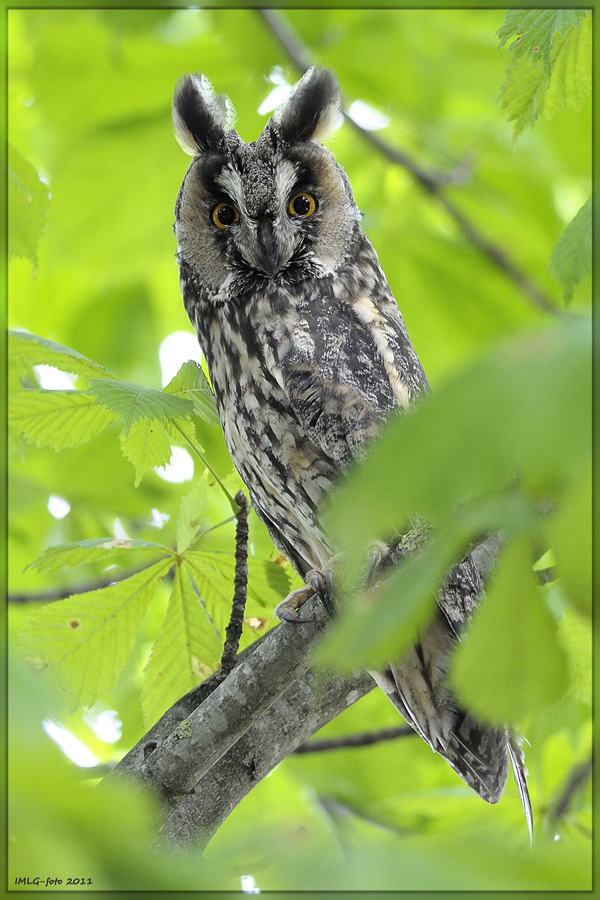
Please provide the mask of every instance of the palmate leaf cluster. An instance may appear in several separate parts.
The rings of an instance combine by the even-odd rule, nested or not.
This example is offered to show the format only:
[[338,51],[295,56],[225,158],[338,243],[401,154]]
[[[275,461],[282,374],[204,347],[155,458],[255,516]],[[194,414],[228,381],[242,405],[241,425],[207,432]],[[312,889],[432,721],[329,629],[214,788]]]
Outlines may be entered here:
[[[155,560],[135,574],[96,590],[49,604],[31,617],[22,633],[22,648],[32,664],[49,672],[62,690],[68,710],[89,707],[111,692],[132,651],[149,606],[161,581],[171,573],[173,582],[164,621],[145,668],[142,701],[147,723],[152,724],[168,707],[218,666],[233,589],[234,562],[233,553],[192,550],[206,528],[207,480],[204,476],[182,502],[176,525],[176,549],[147,540],[103,538],[52,546],[30,566],[38,572],[54,572],[65,566],[75,566],[133,553],[139,565],[139,550],[147,551],[142,558]],[[57,451],[86,444],[113,422],[119,419],[121,451],[135,465],[135,487],[150,469],[168,464],[172,438],[202,454],[192,425],[195,414],[212,424],[218,423],[212,392],[200,367],[192,361],[186,362],[162,392],[119,380],[101,366],[65,347],[27,333],[11,332],[9,336],[9,359],[17,369],[25,363],[52,365],[86,379],[85,389],[61,391],[17,387],[9,393],[9,428],[28,441]],[[265,610],[284,596],[289,585],[286,573],[272,562],[252,558],[249,562],[250,583],[247,613],[262,622]]]
[[[575,322],[548,329],[545,315],[513,278],[478,250],[436,198],[344,124],[329,145],[344,168],[433,389],[433,397],[402,422],[392,423],[369,467],[352,475],[330,507],[331,526],[346,554],[340,577],[351,581],[371,539],[417,512],[434,524],[432,541],[364,606],[360,592],[351,597],[323,653],[337,669],[372,662],[409,640],[431,611],[432,587],[451,560],[484,531],[502,529],[505,542],[487,600],[453,661],[455,688],[470,706],[495,719],[514,719],[532,746],[525,746],[539,844],[530,855],[518,797],[512,783],[496,808],[480,802],[422,742],[410,739],[352,751],[289,757],[235,809],[212,842],[202,867],[154,852],[152,802],[92,791],[39,727],[42,717],[63,724],[104,763],[120,759],[171,702],[217,667],[233,591],[232,498],[242,485],[225,450],[209,385],[197,363],[180,358],[177,372],[161,379],[159,348],[167,334],[192,330],[180,300],[172,226],[175,198],[188,162],[173,139],[169,116],[173,85],[183,72],[203,71],[236,105],[238,132],[253,141],[265,124],[271,91],[299,74],[255,10],[30,10],[9,11],[10,250],[9,285],[10,514],[9,594],[9,629],[18,658],[13,701],[13,869],[56,860],[60,872],[92,871],[95,889],[240,889],[239,872],[252,871],[261,889],[575,889],[589,886],[590,786],[574,791],[566,814],[553,816],[590,751],[589,344],[591,193],[590,14],[574,10],[290,10],[284,14],[317,61],[336,70],[348,108],[358,99],[390,124],[377,135],[450,182],[443,195],[559,308],[568,299]],[[264,526],[250,513],[249,599],[242,647],[275,623],[271,609],[298,580],[276,555]],[[376,690],[326,726],[329,736],[399,724],[397,714]],[[156,474],[177,448],[194,456],[194,482],[167,483]],[[107,744],[88,724],[111,712],[123,722],[119,739]],[[42,390],[38,366],[52,366],[70,375],[73,389]],[[71,511],[60,520],[48,511],[51,494],[67,500]],[[20,672],[26,656],[35,675]]]

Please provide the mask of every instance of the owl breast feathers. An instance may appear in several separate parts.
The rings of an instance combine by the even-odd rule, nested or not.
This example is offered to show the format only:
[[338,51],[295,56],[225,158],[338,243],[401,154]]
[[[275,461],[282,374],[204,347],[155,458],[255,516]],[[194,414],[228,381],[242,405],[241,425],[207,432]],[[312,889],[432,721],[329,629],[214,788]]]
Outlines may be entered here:
[[[173,120],[178,143],[193,157],[176,200],[175,223],[182,296],[208,364],[226,443],[256,510],[277,545],[302,576],[328,565],[334,553],[318,520],[319,503],[342,470],[363,454],[384,419],[405,409],[429,386],[374,249],[360,227],[360,217],[346,173],[319,141],[340,119],[341,105],[338,84],[329,70],[309,69],[265,126],[257,141],[245,144],[233,129],[230,102],[216,95],[205,76],[187,76],[178,83],[173,102]],[[459,709],[445,682],[448,655],[478,598],[481,584],[469,558],[452,570],[453,588],[441,592],[438,615],[413,652],[374,677],[410,724],[484,799],[495,803],[503,792],[510,753],[521,758],[505,729],[485,728]]]

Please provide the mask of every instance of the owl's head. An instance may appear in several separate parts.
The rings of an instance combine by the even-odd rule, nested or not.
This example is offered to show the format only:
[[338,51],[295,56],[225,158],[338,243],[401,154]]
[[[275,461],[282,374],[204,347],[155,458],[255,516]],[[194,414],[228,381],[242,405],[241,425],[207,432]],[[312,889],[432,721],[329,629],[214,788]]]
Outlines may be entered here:
[[175,230],[179,247],[179,260],[193,271],[194,280],[211,295],[225,301],[258,282],[284,283],[333,274],[351,256],[358,237],[360,215],[345,173],[319,141],[338,123],[341,112],[339,89],[334,75],[326,69],[310,68],[267,123],[257,141],[246,144],[232,128],[233,111],[227,99],[216,96],[206,76],[185,76],[176,87],[173,103],[173,121],[177,140],[185,151],[194,157],[182,183],[175,210]]

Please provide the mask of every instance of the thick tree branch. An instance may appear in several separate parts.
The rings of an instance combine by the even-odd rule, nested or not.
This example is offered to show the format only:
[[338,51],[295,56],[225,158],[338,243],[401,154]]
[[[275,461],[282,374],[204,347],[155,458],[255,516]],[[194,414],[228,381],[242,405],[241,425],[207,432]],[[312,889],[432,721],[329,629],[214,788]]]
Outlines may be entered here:
[[[545,312],[555,315],[562,315],[561,311],[546,295],[508,256],[503,250],[486,237],[446,195],[444,185],[456,178],[426,171],[407,155],[388,144],[371,131],[365,129],[352,118],[348,111],[344,109],[344,117],[361,136],[392,162],[405,168],[428,194],[437,200],[471,243],[514,282],[530,302]],[[303,72],[313,64],[310,52],[280,10],[259,8],[259,13],[296,67]]]
[[166,818],[162,830],[163,836],[178,843],[195,842],[204,847],[232,810],[274,767],[312,734],[373,688],[375,684],[367,673],[358,673],[347,679],[337,675],[325,680],[322,674],[310,670],[289,687],[210,770],[197,785],[196,790],[183,798]]
[[[240,654],[230,675],[219,683],[219,672],[212,676],[177,702],[107,776],[108,780],[119,777],[141,779],[164,800],[163,837],[179,841],[197,841],[204,845],[231,811],[253,787],[285,757],[302,745],[325,724],[375,687],[371,677],[364,671],[345,678],[312,671],[308,666],[309,653],[319,639],[328,618],[319,600],[315,596],[306,605],[306,614],[311,621],[301,624],[281,623]],[[491,535],[470,551],[484,580],[492,570],[500,545],[498,538]],[[363,744],[363,736],[359,735],[354,739],[343,739],[345,747]],[[397,736],[405,730],[401,725],[396,731]]]
[[129,753],[114,771],[132,769],[136,775],[150,784],[169,803],[177,802],[172,798],[190,791],[206,773],[239,739],[268,708],[308,667],[306,656],[322,631],[328,617],[319,602],[312,599],[307,606],[311,622],[299,624],[282,623],[254,646],[254,653],[242,658],[230,674],[201,705],[192,710],[160,744],[150,734],[144,742],[145,752],[128,762]]

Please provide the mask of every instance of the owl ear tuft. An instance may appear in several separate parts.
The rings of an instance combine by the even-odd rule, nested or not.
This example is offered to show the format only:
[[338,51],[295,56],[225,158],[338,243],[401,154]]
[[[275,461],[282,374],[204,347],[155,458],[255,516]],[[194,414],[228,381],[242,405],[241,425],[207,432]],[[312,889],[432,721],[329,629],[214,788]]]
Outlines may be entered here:
[[172,118],[176,139],[184,151],[190,155],[197,156],[203,152],[220,149],[226,131],[232,127],[235,115],[233,108],[228,98],[221,95],[216,95],[210,81],[203,75],[189,75],[181,78],[175,89],[172,107]]
[[338,82],[331,71],[323,68],[310,67],[296,84],[287,98],[274,114],[269,124],[272,132],[283,142],[322,140],[328,133],[339,125],[341,120],[341,100]]

